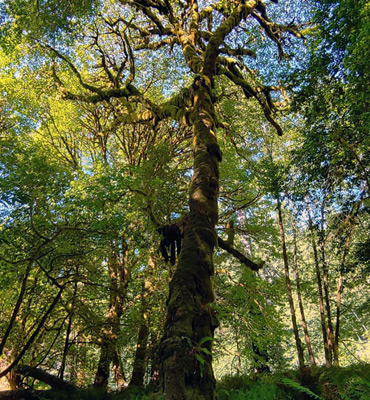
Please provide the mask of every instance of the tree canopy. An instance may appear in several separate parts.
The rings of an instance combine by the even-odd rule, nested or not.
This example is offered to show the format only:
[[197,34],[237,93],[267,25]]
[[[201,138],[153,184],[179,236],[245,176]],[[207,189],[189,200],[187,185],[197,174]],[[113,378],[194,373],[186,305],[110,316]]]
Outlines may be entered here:
[[[122,397],[206,400],[247,397],[268,399],[287,398],[365,398],[370,383],[365,379],[370,355],[368,346],[369,302],[369,99],[368,78],[370,7],[368,0],[244,1],[155,0],[45,1],[4,0],[0,5],[0,370],[5,398],[58,398],[68,392],[72,397],[117,395]],[[340,373],[352,381],[344,387]]]

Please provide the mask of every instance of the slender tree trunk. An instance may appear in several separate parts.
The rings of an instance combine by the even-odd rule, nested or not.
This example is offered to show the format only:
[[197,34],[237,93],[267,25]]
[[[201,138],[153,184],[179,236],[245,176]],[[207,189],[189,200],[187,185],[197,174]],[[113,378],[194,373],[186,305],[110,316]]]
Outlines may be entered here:
[[289,273],[289,267],[287,251],[285,239],[284,225],[283,224],[280,196],[277,191],[276,195],[278,215],[278,219],[280,236],[283,254],[284,267],[285,273],[286,286],[288,297],[292,322],[293,329],[296,345],[298,355],[299,367],[302,370],[304,366],[304,357],[301,340],[300,340],[296,318],[290,278]]
[[[75,304],[78,285],[78,283],[76,279],[74,286],[72,301],[68,321],[66,332],[66,336],[65,341],[62,358],[59,374],[60,379],[64,380],[64,373],[66,364],[66,360],[69,348],[69,339],[72,327],[72,322],[74,314]],[[78,276],[78,270],[77,268],[76,273]]]
[[239,376],[241,372],[241,352],[240,348],[239,333],[237,329],[235,335],[236,351],[237,351],[236,355],[237,365],[236,364],[237,375]]
[[70,360],[69,361],[69,381],[73,384],[78,385],[78,369],[79,371],[78,364],[78,355],[79,345],[78,341],[75,345],[70,348],[69,355]]
[[28,263],[26,269],[22,282],[22,283],[19,295],[11,317],[8,324],[7,328],[4,334],[3,335],[0,345],[0,355],[2,355],[4,349],[6,344],[6,342],[15,323],[18,315],[18,313],[21,307],[26,290],[26,287],[31,268],[36,257],[34,255]]
[[336,302],[336,321],[335,334],[334,338],[335,346],[333,347],[333,351],[334,365],[338,367],[339,365],[339,337],[340,319],[341,303],[341,299],[343,287],[343,273],[340,269],[339,274],[337,287]]
[[112,360],[113,364],[113,369],[114,377],[117,387],[118,390],[122,390],[123,388],[127,386],[126,380],[122,364],[120,355],[117,348]]
[[1,340],[0,345],[0,356],[1,356],[5,347],[6,342],[17,319],[19,311],[22,305],[24,296],[25,294],[29,276],[34,263],[38,258],[42,249],[51,242],[59,235],[61,231],[59,231],[51,238],[45,238],[43,242],[38,245],[33,254],[28,260],[25,272],[23,277],[19,295],[18,296],[17,301],[14,308],[6,330]]
[[304,308],[301,291],[299,275],[298,267],[297,246],[297,230],[295,222],[295,218],[293,215],[292,220],[293,230],[294,252],[294,256],[293,261],[295,278],[296,284],[298,301],[301,317],[302,328],[304,333],[307,348],[310,359],[312,365],[316,365],[316,363],[312,347],[307,324],[305,316]]
[[157,389],[159,388],[160,378],[160,335],[156,334],[155,337],[151,336],[150,351],[149,349],[150,357],[149,356],[151,368],[150,366],[150,381],[155,388]]
[[334,349],[334,365],[339,367],[339,341],[341,305],[342,294],[343,288],[343,272],[345,265],[346,259],[349,252],[349,249],[352,237],[355,227],[355,218],[358,212],[360,203],[358,203],[355,209],[354,214],[349,216],[349,230],[344,247],[340,266],[339,270],[339,274],[337,287],[336,304],[336,323],[334,340],[335,344]]
[[141,321],[140,327],[138,335],[137,346],[134,360],[133,369],[131,380],[129,385],[140,386],[144,386],[144,379],[147,363],[147,349],[149,334],[148,318],[146,306],[145,301],[146,291],[144,282],[142,290]]
[[335,346],[334,333],[332,321],[330,299],[330,290],[329,283],[328,268],[326,260],[325,247],[325,198],[321,206],[321,217],[320,240],[320,249],[322,265],[322,272],[324,291],[324,296],[326,312],[327,320],[327,339],[329,355],[330,365],[331,366],[333,358],[333,354],[336,350],[334,348]]
[[38,323],[32,334],[27,341],[23,346],[22,350],[18,353],[12,362],[4,370],[0,372],[0,378],[7,375],[17,365],[29,348],[32,345],[42,329],[45,323],[49,316],[52,312],[59,301],[65,286],[60,286],[59,291]]
[[221,155],[215,134],[215,113],[210,94],[211,90],[211,79],[196,79],[194,83],[193,135],[194,169],[190,192],[189,211],[189,222],[185,232],[184,240],[177,267],[170,284],[166,322],[161,347],[162,383],[166,400],[214,400],[215,382],[212,366],[212,345],[215,327],[219,324],[211,304],[214,300],[214,296],[211,278],[214,272],[213,259],[213,251],[218,242],[215,227],[218,218],[218,207],[217,202],[219,187],[219,172],[218,165],[221,159]]
[[[271,372],[270,368],[268,364],[269,360],[269,356],[267,348],[258,343],[258,340],[252,339],[251,348],[252,346],[252,355],[254,368],[253,369],[254,373],[269,373]],[[240,237],[243,247],[243,249],[246,253],[252,259],[253,257],[251,247],[251,242],[249,237],[243,235]],[[245,211],[240,209],[237,213],[239,224],[244,227],[246,223]],[[259,312],[253,311],[250,309],[249,313],[251,314],[253,320],[255,319],[264,318],[261,309]],[[230,222],[227,228],[231,229],[230,228]]]
[[313,224],[310,210],[307,197],[305,200],[306,204],[306,209],[308,217],[309,227],[311,238],[311,242],[313,250],[316,276],[317,280],[318,290],[319,306],[321,325],[323,340],[325,358],[326,366],[329,367],[332,365],[331,354],[329,351],[328,340],[327,335],[326,320],[324,308],[323,289],[320,269],[319,262],[318,253],[315,236]]
[[[17,370],[17,368],[13,368],[6,376],[6,378],[10,388],[10,390],[16,390],[20,388],[21,378],[21,376]],[[13,362],[14,361],[16,357],[15,356],[19,350],[19,345],[15,345],[15,347],[12,351],[11,361]]]
[[120,319],[122,315],[123,304],[126,297],[129,275],[126,264],[127,244],[123,238],[121,252],[117,249],[117,245],[112,243],[112,253],[108,259],[108,270],[110,282],[110,302],[108,311],[105,322],[101,339],[101,349],[99,361],[94,383],[94,387],[106,387],[107,385],[110,373],[110,366],[113,361],[116,351],[118,336],[120,332]]

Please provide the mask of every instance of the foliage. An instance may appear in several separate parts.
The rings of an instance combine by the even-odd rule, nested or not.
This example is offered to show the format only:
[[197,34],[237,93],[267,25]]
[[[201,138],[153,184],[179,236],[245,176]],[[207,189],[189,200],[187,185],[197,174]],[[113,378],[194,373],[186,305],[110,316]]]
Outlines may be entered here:
[[287,378],[283,378],[282,381],[282,383],[288,387],[296,390],[307,395],[308,395],[308,397],[320,400],[321,398],[309,389],[303,386],[297,382],[291,379]]
[[[199,83],[198,68],[186,59],[174,31],[161,7],[170,7],[184,19],[181,30],[189,27],[190,9],[181,10],[182,3],[149,1],[151,11],[140,12],[142,2],[129,2],[4,0],[1,4],[0,94],[0,340],[6,337],[0,372],[21,353],[23,363],[38,366],[83,388],[93,385],[104,343],[113,343],[126,385],[134,367],[139,328],[145,319],[148,330],[144,384],[158,385],[159,362],[170,282],[177,268],[165,264],[158,253],[160,226],[174,223],[189,213],[188,189],[193,183],[194,91]],[[297,364],[289,315],[275,201],[280,197],[290,269],[296,263],[300,277],[292,288],[295,304],[299,293],[303,298],[312,344],[318,365],[324,362],[323,334],[318,303],[319,285],[316,265],[329,286],[327,298],[334,326],[340,327],[338,338],[341,365],[370,360],[368,343],[369,309],[369,126],[369,1],[323,0],[292,5],[268,4],[279,25],[259,24],[266,11],[259,2],[255,17],[242,17],[241,25],[227,35],[217,58],[217,72],[209,92],[216,111],[213,136],[217,135],[222,153],[216,232],[237,250],[263,267],[256,273],[217,246],[214,251],[214,304],[204,306],[220,323],[215,339],[202,331],[196,339],[182,335],[202,381],[208,370],[208,361],[213,355],[220,399],[257,399],[330,398],[335,395],[358,400],[369,398],[367,366],[311,370],[312,382],[287,371]],[[212,26],[228,19],[241,3],[221,1],[216,8],[205,8],[195,58],[201,63]],[[130,387],[120,394],[84,388],[67,398],[131,399],[160,398],[148,388]],[[279,114],[273,104],[286,105],[285,91],[279,92],[281,76],[292,74],[296,77],[292,108]],[[311,8],[315,19],[306,31],[310,56],[296,38],[285,36],[294,29],[293,18],[304,25]],[[117,389],[120,383],[110,362],[110,389]],[[283,61],[278,67],[276,51],[267,38],[272,36]],[[22,383],[38,389],[40,385],[27,376]],[[48,311],[60,288],[63,292],[54,308]],[[282,138],[276,136],[276,124],[285,132]],[[282,53],[283,41],[288,47],[289,58]],[[191,242],[199,257],[201,245]],[[275,123],[274,129],[267,125],[266,116]],[[115,327],[110,319],[119,310]],[[231,236],[229,230],[230,219],[235,229]]]
[[370,394],[370,389],[368,377],[368,373],[369,365],[360,365],[362,364],[346,368],[311,370],[311,381],[307,388],[307,382],[294,371],[288,371],[283,377],[280,373],[268,376],[267,375],[252,379],[249,377],[241,375],[237,377],[233,376],[223,378],[218,384],[217,399],[239,399],[243,398],[254,399],[296,399],[300,398],[305,399],[333,399],[331,398],[358,400],[368,399]]

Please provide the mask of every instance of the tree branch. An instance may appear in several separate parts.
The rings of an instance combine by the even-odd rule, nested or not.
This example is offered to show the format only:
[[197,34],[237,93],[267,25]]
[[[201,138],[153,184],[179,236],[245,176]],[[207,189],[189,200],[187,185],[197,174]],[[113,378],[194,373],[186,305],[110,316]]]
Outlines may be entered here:
[[222,238],[218,237],[218,243],[219,247],[226,251],[230,254],[234,256],[236,258],[243,264],[250,268],[251,270],[256,271],[260,270],[263,266],[265,262],[258,264],[256,263],[247,258],[246,256],[234,248],[225,241]]
[[62,294],[63,290],[65,286],[63,286],[59,291],[57,295],[54,299],[52,303],[47,310],[39,323],[37,327],[27,342],[14,360],[8,367],[4,370],[0,372],[0,378],[4,376],[10,372],[18,363],[21,359],[25,353],[32,344],[39,333],[48,317],[51,313],[57,304]]
[[254,97],[259,103],[266,118],[270,123],[276,130],[279,136],[282,136],[283,132],[282,129],[272,116],[272,111],[271,106],[274,106],[271,100],[269,93],[270,91],[268,87],[261,86],[253,87],[249,84],[238,69],[235,63],[231,63],[230,60],[224,59],[228,65],[225,67],[219,69],[218,73],[224,75],[232,81],[236,85],[240,87],[243,91],[246,98]]
[[76,390],[76,387],[71,383],[63,380],[51,374],[46,372],[41,369],[24,365],[18,365],[18,372],[25,376],[29,376],[47,384],[51,386],[53,389],[67,391],[72,390]]

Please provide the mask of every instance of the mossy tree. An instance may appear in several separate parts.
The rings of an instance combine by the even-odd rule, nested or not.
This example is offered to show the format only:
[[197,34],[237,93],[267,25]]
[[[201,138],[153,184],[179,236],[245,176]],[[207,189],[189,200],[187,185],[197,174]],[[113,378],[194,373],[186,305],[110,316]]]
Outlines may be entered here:
[[[273,117],[275,106],[271,93],[280,88],[264,85],[254,69],[248,68],[248,61],[256,57],[259,40],[268,38],[276,44],[280,58],[284,58],[283,43],[285,35],[301,36],[294,25],[275,23],[269,18],[266,4],[260,0],[200,3],[195,0],[176,2],[156,0],[120,0],[106,6],[87,29],[80,32],[88,45],[63,50],[63,35],[54,35],[51,41],[48,29],[41,30],[43,37],[39,37],[39,44],[53,59],[51,70],[62,97],[66,100],[114,106],[112,117],[115,127],[147,123],[156,127],[162,121],[168,120],[175,124],[190,127],[193,137],[193,164],[189,198],[189,218],[177,267],[170,284],[165,332],[160,349],[162,384],[166,399],[214,399],[215,382],[212,367],[212,344],[214,331],[218,323],[212,304],[214,297],[211,278],[214,272],[213,252],[218,243],[215,229],[218,218],[219,170],[222,154],[217,141],[217,131],[224,128],[219,110],[220,99],[232,88],[240,95],[258,100],[265,116],[281,136],[282,130]],[[174,72],[182,89],[177,90],[173,80],[170,89],[157,90],[147,79],[144,60],[147,56],[160,58],[166,65],[167,71],[171,71],[171,59],[179,63]],[[73,85],[65,84],[66,66],[77,81]],[[153,68],[153,76],[158,77],[158,70]],[[42,2],[37,7],[46,7]]]

